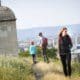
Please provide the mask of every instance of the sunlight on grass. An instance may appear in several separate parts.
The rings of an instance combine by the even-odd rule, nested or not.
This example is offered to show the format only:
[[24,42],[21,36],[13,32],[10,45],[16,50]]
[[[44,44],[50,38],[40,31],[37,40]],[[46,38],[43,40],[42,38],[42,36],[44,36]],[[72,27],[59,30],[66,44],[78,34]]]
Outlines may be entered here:
[[72,76],[71,78],[67,77],[64,76],[61,63],[60,60],[54,60],[49,62],[51,63],[46,63],[41,60],[41,61],[36,64],[33,64],[32,62],[32,58],[30,57],[24,57],[26,58],[19,57],[5,56],[7,57],[3,56],[0,56],[0,80],[37,80],[35,79],[36,77],[35,75],[37,74],[37,77],[42,77],[41,78],[41,80],[80,80],[80,63],[73,63],[72,66],[72,73],[73,71]]
[[1,56],[0,59],[0,80],[35,80],[32,70],[31,66],[32,66],[30,61],[25,58],[13,57],[10,56],[9,58],[9,56],[5,57],[6,56]]
[[[43,78],[41,79],[44,80],[79,80],[80,79],[79,76],[76,77],[72,75],[72,77],[71,78],[67,77],[64,76],[61,63],[59,61],[55,62],[57,61],[48,63],[42,62],[40,62],[33,67],[34,72]],[[75,72],[76,74],[76,69]],[[76,66],[75,65],[75,67],[76,67]],[[78,67],[78,69],[79,69],[79,68]],[[78,73],[78,75],[79,75],[79,74]]]
[[64,76],[52,73],[50,73],[46,74],[43,78],[43,80],[67,80]]

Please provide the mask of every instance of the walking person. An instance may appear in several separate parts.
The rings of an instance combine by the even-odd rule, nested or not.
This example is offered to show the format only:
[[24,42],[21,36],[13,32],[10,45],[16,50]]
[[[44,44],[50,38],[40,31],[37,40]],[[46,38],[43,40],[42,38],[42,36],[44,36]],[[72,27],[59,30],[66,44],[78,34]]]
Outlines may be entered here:
[[32,40],[30,47],[29,46],[29,51],[32,57],[34,65],[35,63],[36,65],[36,55],[37,51],[36,46],[35,46],[33,41]]
[[47,50],[48,40],[47,38],[43,36],[42,32],[39,33],[40,39],[40,46],[42,50],[42,54],[44,59],[44,62],[49,62],[49,61],[46,50]]
[[71,54],[72,42],[70,37],[67,32],[67,28],[65,27],[63,28],[62,29],[59,35],[59,53],[60,57],[63,67],[63,69],[65,76],[69,76],[70,78],[71,74],[71,71],[72,73],[71,68]]

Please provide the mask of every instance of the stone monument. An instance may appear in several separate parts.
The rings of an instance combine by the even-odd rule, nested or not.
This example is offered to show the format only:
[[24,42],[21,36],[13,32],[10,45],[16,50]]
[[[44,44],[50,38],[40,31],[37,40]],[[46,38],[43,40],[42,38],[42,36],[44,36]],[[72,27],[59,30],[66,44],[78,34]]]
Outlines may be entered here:
[[3,6],[1,6],[1,0],[0,1],[0,54],[7,54],[5,55],[9,54],[16,55],[18,54],[18,50],[17,39],[16,26],[16,18],[13,12],[10,8]]

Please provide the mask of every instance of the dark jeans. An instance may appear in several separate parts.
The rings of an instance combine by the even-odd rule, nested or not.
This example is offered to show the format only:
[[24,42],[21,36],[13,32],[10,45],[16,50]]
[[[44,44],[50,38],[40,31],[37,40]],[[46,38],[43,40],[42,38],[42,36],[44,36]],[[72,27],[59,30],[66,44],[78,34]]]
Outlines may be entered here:
[[32,54],[33,63],[35,64],[36,62],[36,54]]
[[71,76],[71,53],[67,53],[64,55],[60,55],[62,64],[63,65],[63,69],[65,76]]
[[47,48],[45,47],[43,48],[42,49],[42,53],[44,60],[44,62],[49,62],[49,60],[46,52]]

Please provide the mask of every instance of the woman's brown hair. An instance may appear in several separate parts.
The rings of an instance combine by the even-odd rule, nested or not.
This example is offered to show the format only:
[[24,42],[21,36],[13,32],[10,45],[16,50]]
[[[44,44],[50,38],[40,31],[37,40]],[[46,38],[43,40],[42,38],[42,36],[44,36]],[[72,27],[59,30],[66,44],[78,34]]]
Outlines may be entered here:
[[62,37],[62,33],[65,29],[66,30],[68,29],[65,27],[63,27],[60,32],[59,35],[59,37]]

